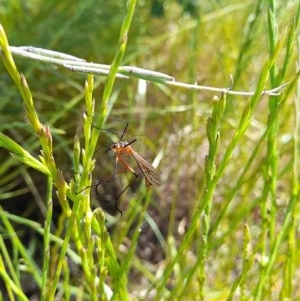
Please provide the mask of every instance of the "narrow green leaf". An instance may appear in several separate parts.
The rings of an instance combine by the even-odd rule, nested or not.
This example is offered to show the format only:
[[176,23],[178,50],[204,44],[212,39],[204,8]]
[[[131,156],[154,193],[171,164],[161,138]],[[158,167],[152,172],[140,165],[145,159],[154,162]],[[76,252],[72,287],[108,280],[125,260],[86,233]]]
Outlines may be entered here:
[[6,148],[11,154],[14,158],[28,166],[29,166],[45,174],[51,176],[50,172],[46,166],[41,162],[32,156],[29,152],[24,149],[17,143],[7,136],[2,133],[0,133],[0,147]]

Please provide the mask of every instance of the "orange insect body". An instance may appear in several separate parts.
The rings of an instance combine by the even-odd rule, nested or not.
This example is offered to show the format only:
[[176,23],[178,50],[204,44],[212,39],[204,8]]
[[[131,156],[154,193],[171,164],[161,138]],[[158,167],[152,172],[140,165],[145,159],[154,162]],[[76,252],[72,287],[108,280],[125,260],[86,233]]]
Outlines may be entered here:
[[136,152],[134,151],[130,145],[131,144],[137,140],[133,140],[133,141],[129,143],[125,141],[121,141],[117,143],[113,143],[110,149],[116,154],[116,158],[117,162],[119,161],[124,167],[125,168],[117,173],[122,173],[125,169],[130,170],[137,178],[137,174],[135,172],[124,159],[123,156],[126,155],[131,155],[134,159],[145,177],[145,183],[146,187],[150,187],[151,186],[157,187],[161,185],[161,176],[153,166],[143,158]]

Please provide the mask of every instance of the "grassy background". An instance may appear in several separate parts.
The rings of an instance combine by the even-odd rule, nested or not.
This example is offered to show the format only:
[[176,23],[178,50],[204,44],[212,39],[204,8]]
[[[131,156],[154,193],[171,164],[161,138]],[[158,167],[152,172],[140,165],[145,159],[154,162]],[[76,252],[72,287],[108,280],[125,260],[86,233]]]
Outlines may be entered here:
[[[69,216],[67,205],[63,206],[51,189],[52,181],[10,156],[6,149],[0,149],[1,250],[1,299],[7,300],[35,300],[52,300],[49,287],[56,289],[56,300],[107,300],[111,291],[115,300],[300,300],[299,281],[299,204],[299,92],[297,88],[299,56],[299,1],[165,1],[137,1],[129,31],[127,47],[121,65],[130,65],[166,73],[174,77],[176,81],[216,87],[229,87],[237,91],[259,91],[252,97],[226,95],[226,100],[215,101],[213,93],[149,82],[116,79],[105,111],[101,100],[105,89],[106,78],[96,76],[94,80],[95,116],[93,122],[102,114],[129,122],[128,135],[138,138],[133,148],[156,165],[161,172],[163,184],[159,190],[147,191],[142,183],[122,196],[120,204],[124,216],[112,218],[106,215],[106,225],[99,209],[91,212],[87,197],[68,192],[69,203],[75,213]],[[125,1],[87,1],[11,1],[0,4],[0,18],[10,44],[14,46],[34,46],[63,52],[95,62],[111,64],[116,52],[125,10]],[[24,74],[32,92],[35,109],[40,121],[50,127],[53,140],[53,156],[67,183],[74,177],[79,181],[73,156],[74,136],[78,134],[83,148],[85,123],[82,118],[90,92],[85,91],[86,76],[51,65],[15,57],[18,70]],[[12,139],[38,159],[41,146],[34,129],[25,116],[22,97],[1,64],[0,81],[0,131]],[[100,150],[117,137],[101,133],[94,156],[96,163],[93,180],[106,176],[112,172],[115,160]],[[121,182],[106,186],[106,195],[97,198],[92,188],[91,209],[95,209],[108,198],[112,198],[128,179],[125,175]],[[259,97],[261,90],[274,88],[288,82],[281,95]],[[103,126],[121,132],[124,125],[113,122]],[[69,233],[71,221],[75,220],[77,233]],[[54,274],[60,264],[62,269],[56,284]],[[274,65],[270,64],[270,56],[275,50]],[[93,226],[95,216],[99,226]]]

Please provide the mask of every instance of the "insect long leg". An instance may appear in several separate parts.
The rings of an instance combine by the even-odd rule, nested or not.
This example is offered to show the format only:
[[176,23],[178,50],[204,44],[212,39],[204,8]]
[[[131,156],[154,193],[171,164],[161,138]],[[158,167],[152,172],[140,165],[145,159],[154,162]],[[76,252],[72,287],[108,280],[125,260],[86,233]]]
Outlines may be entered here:
[[119,143],[121,141],[124,136],[129,124],[128,122],[125,122],[125,126],[121,135],[119,139]]
[[126,143],[126,146],[123,148],[127,147],[137,141],[136,137],[135,139],[134,139],[131,141]]
[[[118,203],[119,199],[124,192],[129,188],[132,183],[132,181],[130,181],[127,185],[115,198],[115,208],[120,214],[122,217],[122,210],[119,208]],[[134,174],[135,178],[137,178],[137,174],[135,172]]]
[[123,130],[120,135],[120,132],[110,129],[104,128],[99,128],[95,126],[93,127],[99,130],[103,130],[113,132],[111,133],[119,134],[116,136],[120,136],[118,137],[118,142],[116,143],[118,143],[122,140],[124,136],[128,136],[124,134],[126,133],[129,123],[128,122],[120,119],[109,117],[107,118],[111,119],[121,122],[125,124],[125,126]]
[[96,193],[98,196],[98,190],[97,190],[100,185],[111,182],[115,181],[115,177],[117,173],[118,157],[116,157],[114,170],[113,175],[108,177],[108,178],[100,180],[99,180],[97,184],[93,186],[96,186]]
[[[96,194],[99,195],[98,192],[98,187],[106,183],[112,182],[114,181],[117,174],[120,174],[127,170],[130,170],[137,179],[138,175],[135,172],[127,163],[122,157],[121,155],[117,154],[115,162],[115,166],[113,175],[105,179],[99,181],[96,185]],[[127,185],[115,198],[115,208],[121,215],[122,217],[122,212],[120,208],[118,206],[118,202],[121,195],[129,188],[132,183],[132,181],[130,181]],[[123,166],[123,168],[121,170],[117,171],[118,163],[119,161]]]
[[[118,158],[117,156],[115,162],[115,166],[114,170],[113,175],[107,177],[103,179],[99,180],[98,181],[96,184],[91,185],[84,188],[78,192],[75,193],[78,194],[85,190],[89,188],[96,187],[96,193],[98,196],[98,187],[104,184],[109,183],[115,181],[115,175],[119,173],[123,171],[121,171],[117,172]],[[109,148],[108,150],[110,150]]]
[[[78,192],[76,192],[76,195],[89,188],[96,187],[96,193],[98,196],[98,187],[102,185],[102,184],[109,183],[115,181],[115,179],[118,161],[118,157],[116,157],[115,164],[114,172],[112,176],[108,176],[107,178],[99,180],[96,184],[91,185],[84,188]],[[110,150],[109,148],[108,150]]]

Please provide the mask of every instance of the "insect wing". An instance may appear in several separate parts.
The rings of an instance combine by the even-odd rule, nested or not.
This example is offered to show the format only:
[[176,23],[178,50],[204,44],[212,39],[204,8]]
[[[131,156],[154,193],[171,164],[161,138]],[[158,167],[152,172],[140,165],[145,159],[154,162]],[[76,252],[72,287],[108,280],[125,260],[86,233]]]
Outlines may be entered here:
[[157,187],[161,185],[161,177],[157,170],[148,162],[143,158],[136,152],[131,149],[131,152],[133,157],[141,170],[145,177],[145,182],[147,187],[152,186]]

